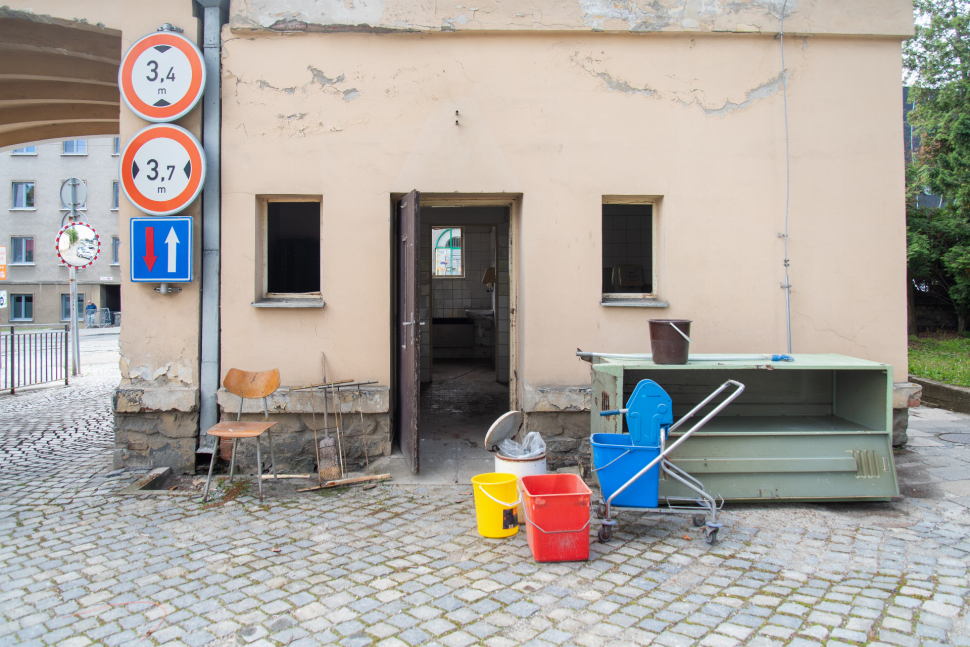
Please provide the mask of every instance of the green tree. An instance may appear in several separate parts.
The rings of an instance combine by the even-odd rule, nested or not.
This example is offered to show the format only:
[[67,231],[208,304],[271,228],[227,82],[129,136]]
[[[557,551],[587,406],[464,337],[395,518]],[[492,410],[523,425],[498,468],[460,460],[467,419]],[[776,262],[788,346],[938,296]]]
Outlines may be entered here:
[[[910,74],[912,110],[908,118],[920,143],[907,170],[907,255],[910,290],[918,289],[938,295],[952,304],[958,316],[958,331],[965,332],[970,318],[970,0],[914,0],[916,35],[904,47],[904,65]],[[932,209],[918,207],[916,195],[927,190],[943,199],[941,207]]]

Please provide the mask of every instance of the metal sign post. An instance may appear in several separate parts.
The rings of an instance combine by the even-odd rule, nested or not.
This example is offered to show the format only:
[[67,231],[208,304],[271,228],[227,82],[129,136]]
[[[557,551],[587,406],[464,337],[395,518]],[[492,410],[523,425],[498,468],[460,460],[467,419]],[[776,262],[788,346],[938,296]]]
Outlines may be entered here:
[[82,181],[72,177],[62,183],[60,194],[62,202],[70,211],[64,218],[69,222],[58,233],[55,245],[58,256],[69,268],[69,284],[70,288],[69,305],[70,329],[71,333],[70,346],[73,352],[72,375],[76,376],[80,374],[80,354],[77,297],[77,267],[86,267],[95,261],[100,251],[100,242],[94,229],[85,223],[80,222],[83,216],[77,209],[86,203],[86,187]]

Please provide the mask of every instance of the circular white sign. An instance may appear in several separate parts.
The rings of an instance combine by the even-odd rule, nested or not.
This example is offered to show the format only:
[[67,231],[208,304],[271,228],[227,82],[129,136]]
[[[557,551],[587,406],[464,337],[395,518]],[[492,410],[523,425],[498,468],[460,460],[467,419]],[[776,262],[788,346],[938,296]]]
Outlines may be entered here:
[[131,110],[144,119],[154,122],[166,122],[175,120],[186,114],[197,104],[203,93],[206,77],[202,54],[193,42],[175,32],[163,31],[147,35],[136,42],[127,52],[119,69],[119,87],[125,103]]
[[161,124],[147,127],[135,135],[122,152],[119,172],[122,190],[129,201],[140,210],[151,215],[171,215],[184,209],[197,197],[202,188],[206,170],[204,153],[201,145],[193,135],[181,127],[169,124]]
[[81,269],[90,265],[98,258],[100,251],[100,239],[94,228],[87,224],[74,222],[67,225],[59,231],[55,240],[55,249],[60,260],[70,267]]
[[77,208],[81,208],[85,206],[87,194],[86,185],[82,180],[72,177],[62,182],[60,193],[61,202],[63,206],[69,209],[73,206]]

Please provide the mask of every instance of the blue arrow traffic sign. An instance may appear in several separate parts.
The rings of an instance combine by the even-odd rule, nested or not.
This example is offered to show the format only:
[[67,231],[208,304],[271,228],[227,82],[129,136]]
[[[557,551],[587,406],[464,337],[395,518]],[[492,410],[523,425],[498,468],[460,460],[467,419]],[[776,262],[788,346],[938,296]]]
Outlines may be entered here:
[[160,283],[192,281],[193,217],[159,217],[157,218],[132,218],[130,222],[130,265],[132,282],[149,282]]

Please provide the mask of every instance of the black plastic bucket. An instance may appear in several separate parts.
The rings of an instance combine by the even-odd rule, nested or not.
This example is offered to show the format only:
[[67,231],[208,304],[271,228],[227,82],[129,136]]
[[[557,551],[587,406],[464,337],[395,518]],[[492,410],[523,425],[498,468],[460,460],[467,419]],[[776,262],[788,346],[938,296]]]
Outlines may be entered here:
[[653,362],[657,364],[688,364],[689,341],[685,337],[690,337],[690,325],[693,320],[682,320],[650,319],[649,328]]

